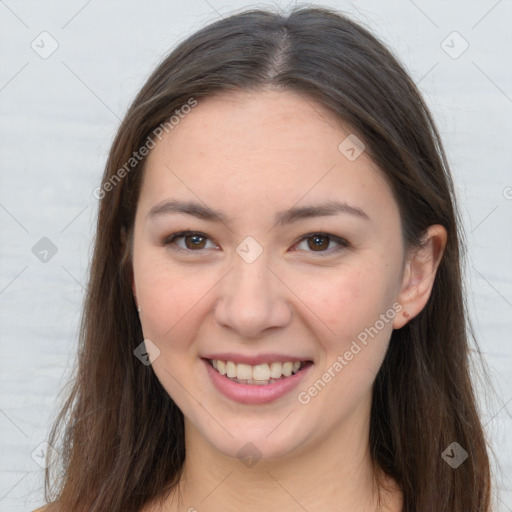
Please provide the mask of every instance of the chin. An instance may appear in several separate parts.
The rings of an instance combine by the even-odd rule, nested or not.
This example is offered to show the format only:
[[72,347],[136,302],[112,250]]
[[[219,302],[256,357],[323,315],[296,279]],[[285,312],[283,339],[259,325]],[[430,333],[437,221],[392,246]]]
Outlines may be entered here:
[[283,458],[294,453],[299,449],[304,447],[306,442],[311,436],[307,435],[306,429],[303,420],[299,426],[296,422],[285,425],[287,419],[282,422],[286,414],[266,420],[254,421],[249,418],[242,420],[238,417],[228,421],[219,421],[226,428],[227,432],[218,426],[213,433],[210,424],[200,427],[199,432],[214,449],[228,457],[236,458],[245,463],[246,459],[250,461],[261,460],[273,460]]

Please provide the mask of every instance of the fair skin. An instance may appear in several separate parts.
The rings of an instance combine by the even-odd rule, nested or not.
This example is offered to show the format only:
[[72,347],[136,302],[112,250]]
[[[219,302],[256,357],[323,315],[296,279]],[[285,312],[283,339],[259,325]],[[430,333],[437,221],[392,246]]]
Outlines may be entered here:
[[[259,93],[233,92],[202,100],[152,151],[148,157],[136,215],[133,242],[133,290],[144,334],[161,352],[152,364],[157,378],[185,415],[186,458],[180,487],[160,506],[154,504],[148,511],[324,511],[357,512],[377,510],[374,475],[369,454],[369,423],[373,381],[383,359],[393,329],[401,328],[425,307],[446,242],[446,231],[439,225],[429,227],[422,251],[407,251],[402,242],[400,213],[387,182],[365,152],[351,162],[337,147],[351,133],[320,105],[293,92],[267,90]],[[203,358],[216,351],[245,356],[276,354],[311,363],[298,387],[267,403],[241,403],[221,393],[213,384]],[[275,213],[294,207],[319,205],[328,201],[341,201],[364,213],[345,212],[276,223]],[[225,214],[224,222],[167,211],[150,216],[151,209],[169,199],[194,202]],[[401,511],[402,500],[399,488],[388,478],[389,491],[382,491],[383,510]],[[250,235],[263,252],[249,263],[236,248]],[[348,353],[355,339],[372,326],[377,330],[352,358]],[[166,246],[164,242],[171,234],[187,230],[200,232],[207,238],[181,238]],[[256,464],[245,464],[238,452],[245,447],[256,459]],[[308,391],[320,378],[325,384],[317,393]],[[331,234],[315,242],[311,233]],[[344,362],[341,370],[332,368],[340,356]],[[336,237],[348,241],[348,247],[338,243]]]

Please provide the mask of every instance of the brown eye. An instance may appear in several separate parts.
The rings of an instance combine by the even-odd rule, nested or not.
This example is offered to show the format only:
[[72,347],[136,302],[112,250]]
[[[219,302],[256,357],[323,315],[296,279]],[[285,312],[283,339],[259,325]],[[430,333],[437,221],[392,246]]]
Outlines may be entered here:
[[[163,245],[169,246],[174,250],[180,252],[201,252],[203,249],[216,248],[207,235],[199,232],[185,231],[170,235],[162,241]],[[207,246],[208,242],[212,245]]]
[[349,247],[350,244],[345,240],[336,236],[325,233],[312,233],[302,237],[298,244],[296,244],[297,248],[296,250],[318,253],[319,256],[329,255]]
[[330,240],[328,236],[320,235],[315,235],[308,238],[308,247],[314,251],[321,251],[327,249],[329,245]]
[[186,248],[191,250],[198,249],[203,249],[206,243],[206,237],[196,234],[192,234],[194,235],[187,235],[183,236],[185,243]]

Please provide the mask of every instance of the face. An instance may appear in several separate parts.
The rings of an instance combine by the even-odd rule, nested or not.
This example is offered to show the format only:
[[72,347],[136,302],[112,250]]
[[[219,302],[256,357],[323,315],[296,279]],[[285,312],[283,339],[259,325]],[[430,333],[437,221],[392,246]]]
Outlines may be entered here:
[[152,366],[162,385],[184,413],[187,425],[218,451],[232,457],[251,442],[264,457],[273,458],[306,449],[351,426],[368,424],[373,380],[384,357],[397,313],[404,257],[399,211],[389,186],[365,152],[345,139],[352,133],[320,105],[291,92],[230,93],[200,101],[154,148],[148,157],[136,215],[133,242],[133,285],[145,339],[160,351]]

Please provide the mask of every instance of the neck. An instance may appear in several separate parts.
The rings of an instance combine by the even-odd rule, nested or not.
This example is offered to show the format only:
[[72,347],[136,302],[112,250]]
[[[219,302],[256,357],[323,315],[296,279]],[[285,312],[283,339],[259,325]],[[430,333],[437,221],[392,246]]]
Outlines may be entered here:
[[376,474],[369,453],[369,414],[363,422],[364,415],[355,415],[342,426],[319,441],[304,445],[287,456],[276,459],[261,459],[249,467],[239,459],[226,456],[218,451],[186,420],[186,459],[180,484],[165,505],[164,511],[185,510],[189,511],[214,512],[221,510],[242,510],[246,512],[275,511],[316,511],[333,510],[345,512],[401,511],[401,494],[394,482],[380,474],[390,491],[381,489],[379,506],[379,489],[376,483]]

